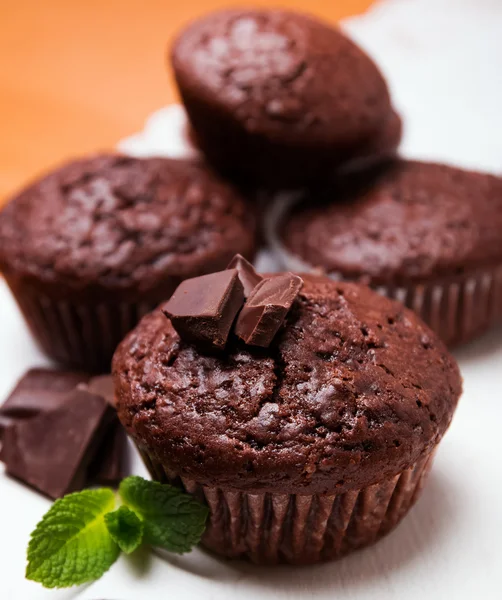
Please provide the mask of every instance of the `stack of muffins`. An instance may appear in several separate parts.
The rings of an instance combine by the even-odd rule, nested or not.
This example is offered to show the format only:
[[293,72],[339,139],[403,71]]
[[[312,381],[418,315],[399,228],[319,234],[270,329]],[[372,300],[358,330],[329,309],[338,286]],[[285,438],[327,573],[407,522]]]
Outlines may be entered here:
[[209,161],[223,173],[281,193],[271,193],[266,227],[268,243],[285,268],[303,272],[322,271],[334,279],[362,282],[414,309],[450,346],[473,339],[502,316],[502,179],[486,174],[469,172],[443,165],[408,161],[395,156],[401,135],[401,120],[393,108],[385,80],[369,57],[339,32],[309,18],[281,11],[223,11],[195,23],[178,38],[171,55],[175,74],[196,140]]
[[[104,155],[71,162],[22,191],[0,214],[0,267],[34,335],[46,353],[59,362],[95,372],[108,371],[117,344],[140,321],[117,349],[113,363],[118,414],[154,477],[180,486],[206,500],[212,512],[203,543],[220,554],[263,562],[312,562],[332,558],[375,541],[397,523],[417,499],[436,447],[448,427],[461,391],[461,375],[445,347],[473,338],[502,317],[502,180],[494,176],[396,158],[402,127],[384,78],[372,60],[340,31],[306,16],[284,10],[246,10],[219,11],[188,26],[174,43],[171,59],[194,139],[205,160],[191,161]],[[251,260],[261,242],[256,193],[266,199],[265,240],[286,269],[302,273],[303,285],[268,347],[255,347],[231,334],[222,350],[207,349],[187,337],[158,309],[185,279],[199,292],[198,277],[225,270],[236,253]],[[229,279],[242,278],[243,297],[263,300],[254,309],[281,311],[285,300],[270,297],[267,305],[256,289],[264,282],[241,257],[231,263]],[[187,292],[187,309],[205,302]]]

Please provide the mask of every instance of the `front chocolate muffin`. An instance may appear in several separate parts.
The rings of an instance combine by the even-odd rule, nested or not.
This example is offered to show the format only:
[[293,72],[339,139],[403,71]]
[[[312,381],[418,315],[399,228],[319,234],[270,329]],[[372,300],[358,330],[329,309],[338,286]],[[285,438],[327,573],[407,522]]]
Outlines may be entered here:
[[502,179],[485,173],[472,172],[440,164],[400,160],[339,181],[336,185],[313,188],[292,204],[280,200],[275,206],[268,233],[269,240],[286,268],[308,270],[320,269],[333,278],[363,282],[386,294],[403,302],[418,313],[449,346],[469,340],[483,332],[502,316]]
[[305,15],[282,10],[235,9],[215,12],[190,24],[175,42],[172,52],[172,64],[181,95],[198,143],[210,162],[228,175],[257,184],[278,187],[292,187],[331,174],[338,166],[360,159],[373,159],[394,154],[401,137],[401,120],[393,110],[385,80],[371,59],[339,30]]
[[68,163],[28,187],[12,200],[0,213],[0,267],[33,333],[46,353],[57,361],[94,371],[108,371],[116,345],[144,314],[169,296],[182,279],[224,268],[236,251],[251,257],[255,244],[254,218],[237,192],[198,163],[160,158],[140,159],[117,155],[100,155]]
[[[373,542],[393,528],[414,503],[423,484],[437,446],[450,423],[462,386],[457,366],[440,341],[411,311],[363,286],[307,276],[280,328],[268,347],[259,347],[230,334],[226,348],[212,353],[182,339],[160,309],[148,314],[118,348],[113,363],[118,415],[138,447],[154,479],[173,482],[208,502],[211,513],[203,543],[214,552],[230,557],[246,558],[259,563],[310,563],[333,558]],[[298,286],[295,277],[286,274],[281,284],[259,283],[244,305],[255,308],[268,285],[268,306],[285,306]],[[168,314],[173,302],[162,309]],[[239,317],[234,330],[239,336]]]

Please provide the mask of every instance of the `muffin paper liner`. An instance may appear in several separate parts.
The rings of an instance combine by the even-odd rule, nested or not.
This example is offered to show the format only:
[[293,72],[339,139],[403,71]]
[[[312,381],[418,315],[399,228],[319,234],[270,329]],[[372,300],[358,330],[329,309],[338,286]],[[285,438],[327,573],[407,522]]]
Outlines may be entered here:
[[[502,264],[486,267],[469,273],[440,278],[424,283],[411,283],[407,286],[389,285],[372,286],[378,293],[399,301],[416,312],[433,331],[449,346],[454,346],[468,341],[481,334],[502,317]],[[267,240],[282,268],[301,273],[325,274],[322,270],[305,262],[290,252],[282,243],[277,233],[280,222],[287,212],[300,198],[302,194],[283,194],[278,197],[268,215],[266,230]],[[335,280],[348,281],[342,274],[332,272],[326,275]]]
[[179,475],[161,464],[144,449],[138,448],[152,477],[159,481],[176,485],[196,496],[207,504],[210,510],[207,528],[202,540],[203,545],[214,552],[229,558],[247,559],[260,564],[290,563],[295,564],[309,564],[337,558],[351,551],[371,544],[387,533],[400,521],[417,499],[432,464],[433,454],[422,456],[414,465],[391,478],[361,489],[338,494],[314,494],[310,495],[265,493],[253,493],[202,485],[196,481]]
[[137,323],[143,315],[155,308],[147,303],[128,303],[85,305],[67,301],[56,301],[51,298],[20,284],[12,282],[6,279],[31,331],[44,353],[61,364],[79,368],[91,372],[109,372],[113,354],[117,346],[125,336]]

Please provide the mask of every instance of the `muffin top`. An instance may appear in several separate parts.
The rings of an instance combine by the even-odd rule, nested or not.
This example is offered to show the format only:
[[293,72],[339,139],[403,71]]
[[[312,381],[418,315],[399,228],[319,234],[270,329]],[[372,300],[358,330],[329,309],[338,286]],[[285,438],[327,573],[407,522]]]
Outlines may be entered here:
[[480,268],[502,263],[502,179],[491,175],[463,170],[444,165],[400,160],[365,175],[360,175],[335,186],[314,191],[294,208],[281,222],[279,236],[288,250],[308,264],[325,269],[329,273],[335,273],[374,284],[380,284],[427,280],[432,277],[454,276]]
[[118,416],[137,443],[173,471],[206,484],[231,489],[293,493],[340,492],[369,485],[411,466],[420,456],[432,450],[447,429],[461,391],[461,381],[457,365],[434,334],[411,311],[359,284],[337,283],[326,278],[307,276],[283,327],[267,349],[252,348],[232,339],[221,354],[207,354],[182,341],[160,309],[146,316],[119,346],[113,364]]
[[384,126],[392,113],[387,85],[375,64],[365,53],[338,30],[307,16],[283,10],[236,9],[216,12],[195,21],[182,33],[173,46],[172,59],[176,77],[182,91],[192,98],[196,96],[216,111],[229,117],[250,133],[268,135],[277,143],[308,145],[335,144],[340,147],[363,144]]
[[89,287],[96,286],[102,289],[144,291],[166,283],[170,278],[181,279],[224,267],[237,251],[249,256],[254,247],[254,225],[243,201],[231,187],[217,178],[201,164],[162,158],[140,159],[117,155],[99,155],[66,164],[28,187],[10,202],[0,214],[0,269],[13,275],[70,289],[89,291]]

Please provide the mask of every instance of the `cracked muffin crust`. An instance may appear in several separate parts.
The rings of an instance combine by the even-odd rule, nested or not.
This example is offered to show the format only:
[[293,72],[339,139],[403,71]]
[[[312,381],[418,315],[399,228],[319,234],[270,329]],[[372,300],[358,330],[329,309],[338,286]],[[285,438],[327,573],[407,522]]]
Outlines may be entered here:
[[306,182],[352,159],[393,154],[401,138],[401,121],[392,108],[386,83],[376,66],[366,54],[338,30],[307,16],[282,10],[234,10],[217,11],[196,21],[185,29],[173,46],[172,62],[176,79],[198,143],[211,162],[226,173],[270,185],[287,186]]
[[502,178],[487,174],[467,171],[441,164],[400,160],[384,166],[339,186],[313,191],[312,197],[296,205],[281,223],[280,234],[282,241],[291,252],[309,264],[351,279],[360,279],[373,285],[427,280],[434,277],[449,276],[483,267],[502,263]]
[[127,296],[141,296],[162,287],[162,295],[156,294],[159,303],[183,279],[223,268],[236,253],[251,256],[255,245],[253,219],[236,191],[198,163],[164,158],[141,159],[118,155],[101,155],[70,162],[25,189],[0,212],[0,268],[9,276],[28,279],[35,285],[54,286],[61,295],[83,294],[118,293],[120,298]]
[[146,316],[117,349],[113,363],[117,408],[120,419],[141,450],[168,471],[196,481],[201,485],[250,493],[303,494],[337,494],[363,488],[397,475],[431,454],[448,427],[462,389],[458,367],[439,340],[412,312],[364,287],[306,275],[304,286],[288,317],[285,325],[268,350],[255,350],[233,340],[221,355],[208,355],[183,342],[159,309]]
[[95,156],[70,162],[27,187],[0,212],[0,268],[16,298],[33,333],[46,353],[60,362],[93,371],[109,371],[110,361],[117,344],[148,310],[169,297],[183,279],[225,268],[236,252],[252,258],[255,246],[255,219],[238,192],[199,163],[161,158],[142,159],[112,154]]
[[282,260],[284,268],[299,268],[298,261],[302,263],[302,270],[320,269],[334,278],[363,282],[391,297],[397,298],[411,308],[450,346],[466,342],[483,333],[502,317],[502,178],[484,173],[468,171],[441,164],[398,160],[340,180],[335,185],[314,188],[291,208],[276,203],[282,213],[269,231],[271,243]]

